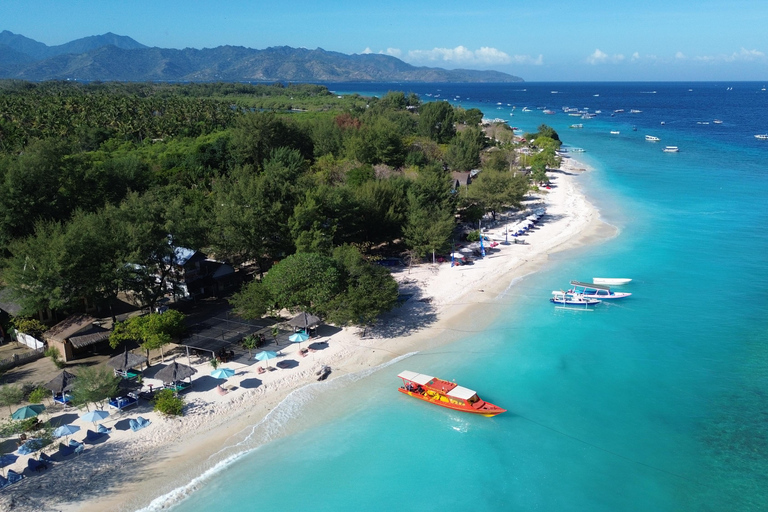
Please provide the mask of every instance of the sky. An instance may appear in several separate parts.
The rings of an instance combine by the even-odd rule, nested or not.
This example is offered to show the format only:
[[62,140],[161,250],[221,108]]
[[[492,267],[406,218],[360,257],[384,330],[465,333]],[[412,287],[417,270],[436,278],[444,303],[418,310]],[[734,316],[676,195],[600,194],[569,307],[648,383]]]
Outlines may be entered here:
[[210,48],[227,44],[259,49],[275,46],[318,48],[345,53],[387,53],[414,65],[446,68],[491,69],[517,75],[528,81],[634,81],[745,80],[768,81],[768,0],[499,0],[386,0],[321,1],[309,0],[0,0],[0,28],[35,39],[50,46],[89,36],[110,32],[131,37],[144,45],[168,48]]

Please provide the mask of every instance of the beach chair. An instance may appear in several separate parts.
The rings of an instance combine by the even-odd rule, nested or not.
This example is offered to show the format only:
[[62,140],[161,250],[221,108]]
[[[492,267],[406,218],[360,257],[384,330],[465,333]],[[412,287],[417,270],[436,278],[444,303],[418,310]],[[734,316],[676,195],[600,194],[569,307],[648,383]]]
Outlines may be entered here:
[[46,462],[34,459],[35,458],[29,458],[27,464],[27,468],[30,472],[34,471],[35,472],[39,472],[44,470],[48,468],[48,464]]
[[75,448],[70,446],[66,445],[60,443],[59,446],[58,450],[56,454],[57,458],[59,459],[67,457],[75,453]]
[[23,475],[18,473],[11,469],[9,469],[7,473],[7,479],[9,483],[9,484],[13,484],[23,479],[24,477]]
[[138,404],[138,399],[130,395],[123,397],[118,397],[111,399],[108,403],[110,407],[120,410],[133,406]]
[[78,454],[79,454],[83,452],[85,448],[84,444],[74,440],[70,440],[69,443],[69,447],[74,449],[73,453]]
[[135,432],[144,428],[152,422],[140,416],[135,419],[129,419],[129,423],[131,430]]
[[99,424],[97,429],[97,433],[106,434],[110,433],[112,429],[106,427],[101,424]]
[[0,489],[1,489],[9,485],[10,485],[10,483],[7,478],[6,478],[1,475],[0,476]]

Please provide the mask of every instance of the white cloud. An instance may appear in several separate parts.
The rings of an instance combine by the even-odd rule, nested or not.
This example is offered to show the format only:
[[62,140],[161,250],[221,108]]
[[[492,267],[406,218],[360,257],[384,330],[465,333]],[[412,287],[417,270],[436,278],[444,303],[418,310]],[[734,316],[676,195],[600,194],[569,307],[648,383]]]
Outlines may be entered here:
[[587,57],[586,62],[593,65],[601,64],[606,63],[615,63],[622,62],[625,58],[624,54],[619,54],[609,55],[597,48],[592,54]]
[[677,51],[679,52],[676,52],[675,57],[676,59],[683,60],[687,58],[681,51]]
[[634,52],[631,57],[631,60],[634,61],[638,60],[641,58],[639,52]]
[[517,55],[511,56],[505,52],[492,47],[482,47],[477,50],[471,50],[463,46],[458,46],[454,48],[434,48],[431,50],[409,50],[407,57],[408,62],[426,63],[435,62],[446,62],[454,64],[467,65],[487,65],[508,64],[512,63],[541,65],[544,62],[542,54],[535,58],[524,55]]
[[389,55],[395,57],[400,58],[402,54],[402,50],[395,48],[387,48],[386,50],[378,52],[381,54]]
[[766,59],[766,55],[762,52],[756,49],[748,50],[742,47],[740,50],[729,55],[725,54],[708,56],[698,56],[693,59],[697,61],[710,62],[748,62]]
[[373,52],[370,47],[367,47],[360,53],[365,54],[369,54],[373,53]]

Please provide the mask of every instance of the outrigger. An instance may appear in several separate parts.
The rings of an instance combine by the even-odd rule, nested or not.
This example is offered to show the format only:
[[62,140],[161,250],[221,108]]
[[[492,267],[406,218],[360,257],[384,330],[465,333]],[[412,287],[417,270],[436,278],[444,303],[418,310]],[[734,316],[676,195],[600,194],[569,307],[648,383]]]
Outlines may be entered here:
[[421,400],[454,410],[478,414],[489,417],[505,412],[506,410],[479,398],[475,391],[458,385],[454,382],[444,380],[410,371],[403,371],[398,375],[403,381],[403,386],[399,387],[398,391]]

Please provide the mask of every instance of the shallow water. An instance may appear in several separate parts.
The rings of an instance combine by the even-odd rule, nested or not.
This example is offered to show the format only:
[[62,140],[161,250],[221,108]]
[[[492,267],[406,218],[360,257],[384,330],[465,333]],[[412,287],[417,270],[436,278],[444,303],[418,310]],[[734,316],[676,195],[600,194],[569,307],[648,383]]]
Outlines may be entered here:
[[[640,84],[413,85],[410,90],[461,99],[463,106],[482,108],[489,118],[517,107],[510,123],[531,131],[544,121],[556,128],[568,145],[586,148],[578,158],[595,168],[578,179],[605,219],[620,228],[620,236],[599,245],[555,254],[541,271],[520,281],[486,308],[489,313],[503,312],[492,322],[467,317],[467,336],[453,344],[411,356],[360,379],[345,379],[327,388],[316,387],[304,405],[288,408],[290,433],[257,448],[203,482],[200,489],[173,509],[184,512],[235,507],[241,510],[479,510],[600,511],[761,510],[768,501],[768,297],[768,172],[764,164],[768,146],[752,137],[767,130],[766,97],[756,84]],[[395,392],[403,369],[435,374],[478,390],[482,397],[510,411],[495,418],[473,417],[433,407]],[[632,277],[630,299],[598,306],[592,313],[557,310],[548,302],[550,291],[593,276]],[[519,110],[524,106],[601,108],[606,114],[591,120]],[[379,92],[403,87],[346,84],[335,91]],[[640,114],[607,115],[618,108],[643,110]],[[666,144],[681,146],[680,154],[661,153]],[[276,425],[264,424],[254,438],[273,439],[262,432]],[[646,132],[663,138],[659,144],[645,142]],[[567,129],[574,122],[585,124],[582,130]],[[696,125],[716,118],[724,124]]]

